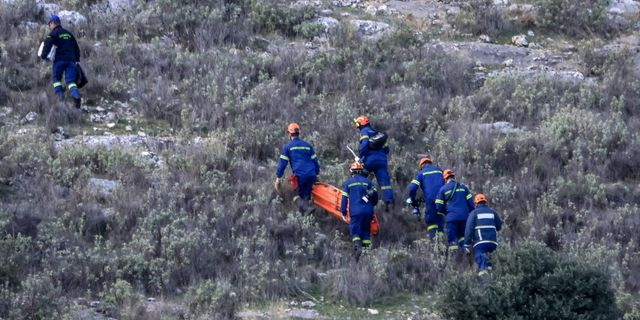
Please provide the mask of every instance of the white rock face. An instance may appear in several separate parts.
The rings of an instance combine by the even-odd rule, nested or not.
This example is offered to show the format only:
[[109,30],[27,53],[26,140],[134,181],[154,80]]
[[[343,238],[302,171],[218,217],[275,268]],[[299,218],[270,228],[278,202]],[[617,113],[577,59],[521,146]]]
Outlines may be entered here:
[[332,17],[320,17],[315,20],[315,23],[321,24],[324,28],[324,33],[328,34],[332,34],[335,29],[337,29],[340,24],[339,20],[336,19]]
[[625,27],[639,20],[640,10],[640,2],[633,0],[613,0],[610,1],[607,9],[610,23],[616,26]]
[[393,31],[392,27],[389,24],[382,22],[367,20],[353,20],[349,22],[356,28],[358,33],[366,39],[371,40],[376,40],[389,33]]
[[61,10],[58,14],[61,20],[63,26],[67,25],[71,25],[76,27],[80,27],[86,25],[87,21],[87,19],[81,14],[79,12],[66,10]]
[[478,124],[478,127],[483,130],[491,131],[505,134],[510,133],[518,132],[520,130],[515,128],[514,128],[513,124],[510,123],[505,121],[498,121],[498,122],[483,124]]
[[88,181],[88,185],[89,189],[93,191],[97,194],[103,196],[108,196],[112,194],[116,190],[118,186],[118,182],[113,180],[94,178],[90,178]]
[[518,47],[528,47],[529,44],[527,39],[525,35],[515,35],[517,36],[513,36],[511,39],[512,44]]

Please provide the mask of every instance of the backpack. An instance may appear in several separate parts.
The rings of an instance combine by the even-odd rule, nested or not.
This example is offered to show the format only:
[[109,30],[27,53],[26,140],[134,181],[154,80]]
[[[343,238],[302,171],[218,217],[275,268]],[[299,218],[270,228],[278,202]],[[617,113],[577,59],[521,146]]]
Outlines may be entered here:
[[383,148],[387,142],[388,138],[387,134],[381,131],[377,131],[376,134],[369,138],[369,148],[373,150],[379,150]]
[[88,80],[85,73],[84,72],[79,63],[76,63],[76,77],[75,82],[78,88],[81,88],[85,86],[88,82]]

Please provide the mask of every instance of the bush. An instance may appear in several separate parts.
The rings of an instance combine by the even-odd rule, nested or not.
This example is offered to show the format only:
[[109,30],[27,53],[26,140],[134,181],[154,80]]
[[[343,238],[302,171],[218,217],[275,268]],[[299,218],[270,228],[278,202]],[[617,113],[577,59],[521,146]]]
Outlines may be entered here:
[[504,248],[494,257],[494,271],[486,278],[478,279],[475,275],[465,274],[453,277],[446,281],[442,295],[437,306],[445,318],[450,319],[601,319],[618,319],[621,315],[615,303],[615,297],[606,268],[591,264],[583,259],[573,256],[556,254],[537,243],[527,243],[509,251]]
[[609,36],[615,34],[615,30],[609,25],[607,12],[608,0],[586,0],[578,3],[573,0],[537,0],[539,11],[539,25],[543,28],[550,30],[559,31],[565,34],[573,37],[586,38],[594,34],[605,36]]
[[510,27],[508,22],[503,17],[501,12],[495,5],[493,0],[471,0],[467,1],[461,2],[461,13],[457,15],[454,22],[456,27],[465,32],[469,32],[475,35],[486,34],[495,37]]
[[231,286],[226,282],[215,282],[211,280],[206,280],[201,282],[199,286],[192,288],[187,294],[186,300],[191,316],[195,319],[231,319],[235,318],[236,309],[238,308],[236,293],[231,290]]

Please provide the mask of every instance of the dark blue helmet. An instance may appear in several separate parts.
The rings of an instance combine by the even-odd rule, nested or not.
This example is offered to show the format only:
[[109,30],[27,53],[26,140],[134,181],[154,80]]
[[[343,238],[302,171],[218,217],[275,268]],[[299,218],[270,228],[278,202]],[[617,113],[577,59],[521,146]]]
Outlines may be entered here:
[[48,24],[52,23],[53,22],[54,22],[59,25],[61,24],[61,20],[60,20],[59,16],[55,15],[51,15],[50,20],[49,18]]

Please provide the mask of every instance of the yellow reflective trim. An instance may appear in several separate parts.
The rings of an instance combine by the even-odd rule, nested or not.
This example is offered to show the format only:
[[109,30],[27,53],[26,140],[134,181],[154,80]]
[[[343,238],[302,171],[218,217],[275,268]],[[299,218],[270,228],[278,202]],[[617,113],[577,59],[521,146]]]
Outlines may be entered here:
[[363,182],[354,182],[356,183],[352,183],[348,185],[348,189],[349,188],[356,186],[367,186],[367,183]]
[[366,245],[370,244],[373,242],[370,240],[363,240],[362,243]]
[[452,190],[447,190],[449,191],[445,191],[444,194],[446,195],[450,194]]
[[444,204],[444,200],[438,199],[436,199],[435,202],[437,204]]
[[350,195],[346,192],[342,191],[342,195],[348,198],[349,196]]
[[291,147],[290,150],[312,150],[310,149],[312,148],[303,146],[299,146],[297,147]]
[[414,179],[411,181],[411,183],[416,185],[419,186],[420,186],[420,182],[418,180]]
[[437,212],[437,214],[443,216],[443,217],[446,216],[445,213],[439,212]]
[[314,153],[311,157],[311,159],[316,159],[317,157],[316,153],[315,155]]
[[60,82],[54,82],[53,85],[54,89],[56,87],[62,86],[62,83]]
[[390,190],[393,188],[390,186],[382,186],[381,189],[384,190]]
[[74,83],[72,83],[68,85],[68,89],[70,89],[78,86]]
[[464,241],[465,238],[464,237],[460,237],[458,240],[460,243],[460,241]]
[[427,228],[427,230],[431,230],[439,228],[438,227],[438,225],[429,225]]
[[358,241],[362,239],[359,237],[355,237],[351,239],[353,240],[351,241]]
[[295,202],[299,199],[300,199],[300,196],[296,195],[297,196],[294,196],[292,201]]
[[439,174],[442,174],[442,171],[438,170],[431,170],[433,171],[428,171],[423,173],[423,175]]
[[387,144],[386,142],[383,146],[383,148],[385,148],[389,146],[388,142]]
[[360,137],[360,140],[369,139],[369,136],[368,135],[364,135]]
[[281,155],[280,154],[280,159],[282,159],[288,161],[290,160],[287,156]]
[[449,251],[458,250],[459,248],[459,246],[457,245],[450,245],[449,247],[448,245],[448,249]]
[[460,188],[456,189],[456,192],[463,192],[467,191],[463,188]]
[[472,195],[470,194],[469,193],[466,197],[467,200],[472,198]]

